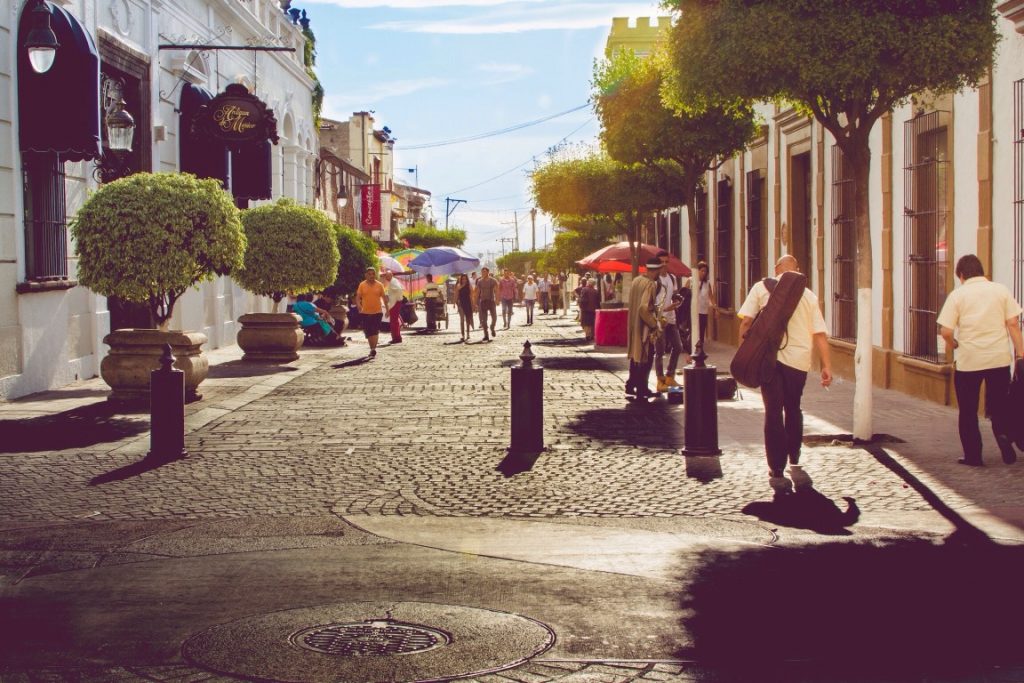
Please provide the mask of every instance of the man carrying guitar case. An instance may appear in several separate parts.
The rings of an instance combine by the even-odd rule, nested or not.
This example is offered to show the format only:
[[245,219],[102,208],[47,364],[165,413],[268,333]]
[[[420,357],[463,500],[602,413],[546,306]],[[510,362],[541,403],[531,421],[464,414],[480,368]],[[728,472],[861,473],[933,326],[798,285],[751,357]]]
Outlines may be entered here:
[[[765,410],[765,442],[770,484],[777,497],[792,493],[794,484],[798,489],[811,487],[811,478],[799,465],[803,428],[801,405],[802,393],[812,361],[812,347],[818,350],[821,362],[821,385],[827,387],[832,381],[827,329],[815,296],[806,286],[806,277],[799,272],[796,258],[785,254],[775,265],[778,282],[769,288],[768,280],[755,283],[739,311],[741,344],[730,367],[735,380],[747,386],[760,387]],[[789,478],[784,469],[789,463]]]

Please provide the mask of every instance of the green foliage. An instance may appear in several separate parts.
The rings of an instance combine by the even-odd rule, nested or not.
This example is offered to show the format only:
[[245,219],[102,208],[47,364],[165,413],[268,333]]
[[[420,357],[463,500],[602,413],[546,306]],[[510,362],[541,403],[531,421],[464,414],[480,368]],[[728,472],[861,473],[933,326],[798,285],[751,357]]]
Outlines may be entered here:
[[976,85],[990,64],[998,38],[995,12],[991,0],[764,0],[756,3],[748,0],[667,0],[668,5],[680,10],[685,20],[676,21],[669,39],[673,75],[671,89],[677,102],[694,109],[741,100],[785,101],[816,115],[843,147],[852,132],[865,136],[878,118],[919,91],[950,92]]
[[307,27],[302,30],[305,38],[303,55],[305,70],[309,78],[313,81],[312,102],[312,109],[314,128],[319,129],[325,93],[324,89],[314,69],[316,62],[316,38],[312,29]]
[[171,317],[176,300],[190,287],[219,275],[228,274],[241,265],[246,244],[236,207],[217,180],[197,178],[188,174],[162,174],[138,173],[102,186],[87,199],[70,225],[79,258],[77,277],[82,284],[102,296],[115,296],[128,301],[148,304],[154,320],[162,327]]
[[332,289],[344,297],[354,294],[359,284],[364,278],[366,269],[371,267],[378,268],[377,247],[374,241],[364,233],[347,226],[335,226],[337,244],[340,258],[337,270],[337,275]]
[[541,260],[541,266],[545,272],[570,272],[576,269],[576,262],[603,247],[618,241],[622,238],[622,231],[617,225],[606,220],[591,218],[582,218],[571,216],[560,216],[558,221],[562,230],[556,233],[552,245]]
[[532,270],[538,270],[538,265],[545,253],[544,251],[516,251],[497,258],[495,263],[500,270],[508,269],[518,276],[522,276]]
[[466,231],[459,229],[441,230],[424,223],[418,223],[412,227],[402,230],[400,238],[408,243],[409,247],[423,249],[438,246],[462,247],[466,240]]
[[242,213],[242,222],[248,245],[245,251],[243,267],[235,274],[236,281],[245,289],[257,295],[268,296],[278,303],[288,291],[297,294],[322,289],[332,284],[338,275],[339,253],[334,224],[321,212],[313,208],[299,205],[289,199],[281,199],[274,203],[247,210]]
[[637,58],[632,52],[620,52],[610,59],[596,63],[593,84],[593,96],[602,126],[601,139],[611,158],[626,163],[652,163],[660,159],[673,160],[681,166],[691,196],[704,172],[713,168],[717,159],[730,157],[742,150],[756,132],[754,110],[747,104],[730,107],[713,107],[694,113],[665,102],[663,95],[667,62],[660,54],[644,59]]

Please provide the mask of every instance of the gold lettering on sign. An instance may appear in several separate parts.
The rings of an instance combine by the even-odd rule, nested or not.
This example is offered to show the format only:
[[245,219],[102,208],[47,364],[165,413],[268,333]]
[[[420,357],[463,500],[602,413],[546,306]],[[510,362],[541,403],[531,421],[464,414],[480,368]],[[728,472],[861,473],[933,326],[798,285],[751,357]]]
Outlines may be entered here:
[[236,105],[225,105],[214,113],[213,117],[215,121],[221,129],[227,132],[244,133],[256,127],[256,124],[249,123],[247,119],[252,113]]

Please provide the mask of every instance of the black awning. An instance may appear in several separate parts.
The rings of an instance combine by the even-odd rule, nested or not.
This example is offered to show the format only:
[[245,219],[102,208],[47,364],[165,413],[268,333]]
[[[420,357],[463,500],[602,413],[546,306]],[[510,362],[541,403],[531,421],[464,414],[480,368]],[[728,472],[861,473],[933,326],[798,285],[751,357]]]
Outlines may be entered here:
[[45,2],[51,13],[51,27],[60,45],[51,68],[41,75],[32,69],[24,43],[31,26],[32,3],[26,4],[19,21],[17,62],[20,147],[23,153],[56,153],[62,160],[73,161],[96,159],[101,155],[101,140],[99,94],[100,80],[100,58],[92,37],[76,18],[59,6]]
[[231,151],[232,183],[232,194],[236,199],[257,200],[272,198],[272,146],[270,140],[264,140],[259,142],[251,143]]
[[201,140],[192,131],[193,118],[202,106],[212,100],[214,95],[204,88],[186,82],[182,89],[179,107],[180,111],[179,130],[180,171],[190,173],[202,178],[217,178],[228,188],[228,151],[224,145]]

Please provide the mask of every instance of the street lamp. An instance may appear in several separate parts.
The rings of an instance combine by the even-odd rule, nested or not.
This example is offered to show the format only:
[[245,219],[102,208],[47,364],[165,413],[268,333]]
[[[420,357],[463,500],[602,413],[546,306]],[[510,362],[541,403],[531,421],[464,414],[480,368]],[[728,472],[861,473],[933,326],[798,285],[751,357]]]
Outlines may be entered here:
[[345,185],[341,184],[338,191],[336,199],[337,206],[339,211],[347,205],[348,201]]
[[35,5],[31,11],[31,28],[25,40],[25,44],[32,69],[39,74],[46,73],[53,65],[59,43],[51,27],[51,11],[44,0],[35,0]]
[[131,150],[135,126],[134,118],[124,110],[126,103],[122,97],[114,105],[113,110],[105,117],[108,145],[112,151],[119,152]]

